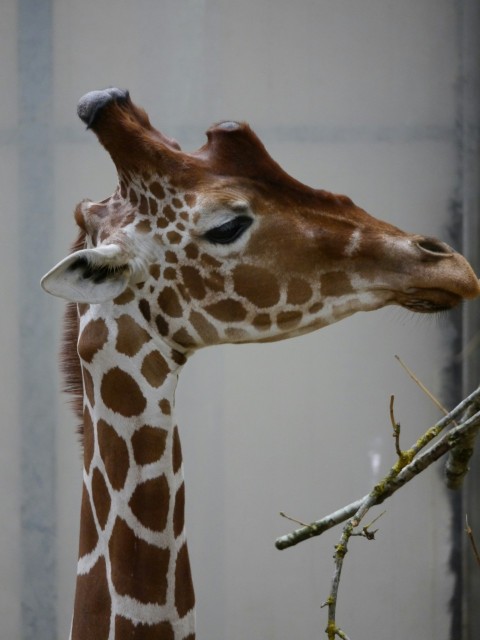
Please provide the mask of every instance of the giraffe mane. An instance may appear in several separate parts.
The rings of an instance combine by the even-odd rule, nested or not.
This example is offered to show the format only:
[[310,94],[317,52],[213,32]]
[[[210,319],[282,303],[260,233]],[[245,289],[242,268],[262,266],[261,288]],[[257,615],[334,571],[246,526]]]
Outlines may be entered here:
[[[83,383],[81,365],[77,349],[77,345],[79,329],[79,322],[77,304],[70,301],[66,307],[64,315],[63,326],[63,337],[60,358],[63,377],[62,391],[71,395],[71,405],[74,412],[80,421],[77,428],[81,443],[83,448]],[[85,245],[85,231],[80,231],[78,238],[72,246],[72,252],[82,249]]]

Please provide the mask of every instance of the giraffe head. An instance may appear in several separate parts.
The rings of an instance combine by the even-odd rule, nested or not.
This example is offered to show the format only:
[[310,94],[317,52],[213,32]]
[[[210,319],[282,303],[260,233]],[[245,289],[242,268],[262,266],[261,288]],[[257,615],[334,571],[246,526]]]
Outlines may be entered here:
[[81,247],[48,272],[41,284],[49,292],[75,302],[100,303],[108,301],[135,302],[156,331],[170,343],[184,351],[222,342],[270,341],[298,335],[332,323],[359,311],[368,311],[395,304],[416,312],[432,312],[448,309],[480,293],[479,282],[466,260],[444,243],[434,238],[408,234],[367,214],[346,197],[307,187],[289,176],[269,155],[260,140],[246,124],[225,121],[207,130],[207,143],[195,153],[183,153],[178,144],[152,127],[145,112],[133,104],[127,91],[110,89],[88,93],[79,103],[78,114],[108,151],[118,171],[119,185],[112,196],[101,202],[83,201],[74,214],[81,231]]

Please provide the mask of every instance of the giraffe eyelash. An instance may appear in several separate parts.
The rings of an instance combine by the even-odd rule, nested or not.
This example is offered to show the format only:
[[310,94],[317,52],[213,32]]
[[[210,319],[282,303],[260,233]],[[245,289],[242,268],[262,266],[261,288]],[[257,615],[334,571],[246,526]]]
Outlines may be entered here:
[[221,244],[226,245],[235,242],[250,227],[253,222],[251,217],[245,215],[241,215],[227,221],[222,224],[211,229],[204,233],[203,236],[207,241],[213,244]]

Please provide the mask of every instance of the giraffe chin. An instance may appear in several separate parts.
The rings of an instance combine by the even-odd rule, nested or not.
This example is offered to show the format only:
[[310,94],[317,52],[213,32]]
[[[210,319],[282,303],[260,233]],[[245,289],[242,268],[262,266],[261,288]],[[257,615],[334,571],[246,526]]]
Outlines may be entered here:
[[424,290],[420,289],[416,289],[406,294],[402,294],[402,297],[395,303],[415,313],[436,313],[450,310],[456,306],[462,301],[462,297],[456,294],[437,289]]

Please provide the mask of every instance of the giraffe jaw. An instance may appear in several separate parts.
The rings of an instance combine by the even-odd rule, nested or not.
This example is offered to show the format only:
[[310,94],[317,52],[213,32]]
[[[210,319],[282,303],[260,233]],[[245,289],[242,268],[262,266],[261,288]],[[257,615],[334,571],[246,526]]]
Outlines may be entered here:
[[411,311],[418,313],[435,313],[449,310],[458,305],[463,300],[460,295],[439,289],[429,289],[413,288],[402,294],[397,303],[401,306]]

